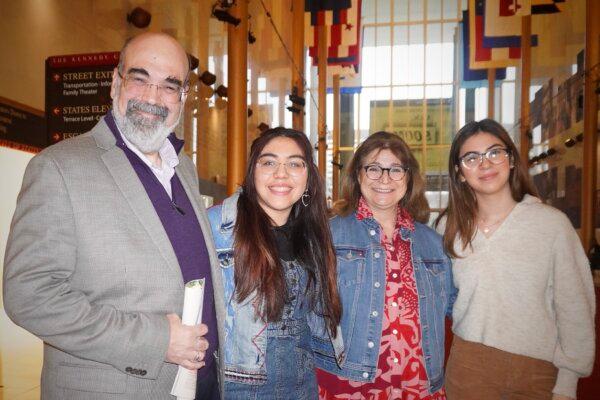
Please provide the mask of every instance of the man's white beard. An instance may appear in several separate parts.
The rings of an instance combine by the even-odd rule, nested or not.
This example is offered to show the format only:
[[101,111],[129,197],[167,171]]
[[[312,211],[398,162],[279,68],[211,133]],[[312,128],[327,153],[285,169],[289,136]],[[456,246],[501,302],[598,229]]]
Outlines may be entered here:
[[[169,126],[164,125],[169,112],[169,110],[165,107],[154,105],[133,99],[128,100],[125,116],[121,114],[118,107],[118,95],[113,100],[113,115],[117,125],[121,133],[126,139],[143,153],[148,154],[157,152],[162,146],[165,140],[178,124],[181,116],[181,112],[173,125]],[[136,112],[136,109],[159,116],[155,119],[147,118]]]

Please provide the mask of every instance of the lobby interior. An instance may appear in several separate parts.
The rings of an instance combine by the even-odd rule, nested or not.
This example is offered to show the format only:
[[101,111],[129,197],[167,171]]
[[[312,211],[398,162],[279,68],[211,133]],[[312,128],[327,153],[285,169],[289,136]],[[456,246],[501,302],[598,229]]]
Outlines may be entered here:
[[[600,85],[600,0],[531,0],[554,8],[523,16],[518,25],[518,43],[483,50],[488,55],[473,54],[472,32],[481,18],[475,0],[353,0],[337,32],[335,11],[312,20],[304,0],[0,0],[0,171],[0,266],[25,167],[31,158],[43,148],[69,136],[50,127],[53,99],[48,93],[53,63],[61,56],[86,55],[90,59],[115,56],[126,39],[145,31],[165,32],[179,40],[193,60],[190,91],[177,135],[186,141],[184,150],[195,162],[206,205],[217,204],[236,189],[243,178],[248,150],[252,140],[268,127],[284,126],[304,131],[314,147],[330,204],[338,200],[345,167],[359,144],[373,132],[384,130],[397,133],[409,144],[421,166],[433,219],[446,207],[448,198],[448,154],[454,134],[467,122],[492,117],[502,124],[516,143],[543,201],[567,213],[590,257],[600,251],[600,164],[598,157],[598,100]],[[42,341],[11,322],[0,307],[0,399],[39,400],[39,380],[42,363]],[[597,353],[593,376],[580,381],[579,400],[597,399],[600,394],[600,357]],[[37,137],[2,120],[5,110],[19,110],[37,122]],[[105,113],[111,101],[104,95],[90,116]],[[92,61],[110,76],[116,60]],[[600,264],[593,267],[597,300],[600,293]],[[77,62],[67,67],[77,70]]]

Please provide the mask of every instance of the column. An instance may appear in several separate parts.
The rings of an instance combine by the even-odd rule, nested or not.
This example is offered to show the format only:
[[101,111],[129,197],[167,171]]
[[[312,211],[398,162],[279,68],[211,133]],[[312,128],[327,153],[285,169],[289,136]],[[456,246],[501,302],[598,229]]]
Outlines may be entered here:
[[[210,90],[202,83],[198,83],[196,110],[197,125],[196,152],[196,165],[198,176],[203,179],[209,179],[208,134],[208,124],[209,110],[208,101],[205,96]],[[199,36],[197,56],[199,61],[199,65],[198,70],[200,74],[208,70],[208,50],[209,20],[211,12],[211,5],[203,2],[198,2],[199,14],[198,32]],[[214,70],[209,72],[215,73]]]
[[318,114],[318,168],[324,183],[326,176],[326,109],[327,59],[327,26],[318,26],[318,96],[318,105],[319,109]]
[[488,87],[488,118],[494,119],[495,111],[495,83],[496,69],[494,68],[487,69]]
[[247,151],[247,76],[248,5],[247,0],[239,0],[228,10],[231,15],[240,19],[240,23],[237,27],[231,24],[228,25],[228,94],[227,117],[227,194],[232,194],[243,181],[245,172]]
[[333,201],[338,200],[339,194],[339,183],[340,171],[339,167],[340,159],[340,150],[339,152],[340,141],[340,77],[338,73],[333,76],[333,133],[332,131],[333,139],[333,156],[332,193],[332,197]]
[[520,156],[523,163],[527,165],[529,149],[530,115],[529,92],[531,76],[531,15],[522,16],[521,51],[521,89],[520,94],[521,100],[520,123]]
[[[292,93],[295,89],[297,95],[304,98],[304,84],[302,76],[304,75],[305,63],[304,30],[304,0],[292,0],[292,51],[293,65],[291,66],[292,72]],[[292,127],[297,130],[304,131],[304,113],[292,113]]]

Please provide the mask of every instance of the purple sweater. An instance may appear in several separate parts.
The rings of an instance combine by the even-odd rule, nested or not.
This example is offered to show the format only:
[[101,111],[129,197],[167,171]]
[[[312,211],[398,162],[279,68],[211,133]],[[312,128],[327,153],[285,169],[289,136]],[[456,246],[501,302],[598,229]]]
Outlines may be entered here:
[[[116,138],[116,145],[122,149],[127,157],[145,189],[153,205],[170,241],[181,269],[184,282],[188,282],[196,279],[205,278],[205,287],[202,322],[208,326],[208,333],[205,337],[210,344],[205,357],[206,366],[198,371],[198,376],[201,377],[210,370],[210,366],[214,361],[214,353],[217,348],[218,341],[217,328],[210,263],[203,233],[191,203],[176,172],[171,180],[172,192],[172,200],[149,167],[131,150],[126,146],[116,125],[112,112],[108,112],[105,117],[105,121]],[[178,154],[183,147],[183,142],[172,133],[169,138]]]

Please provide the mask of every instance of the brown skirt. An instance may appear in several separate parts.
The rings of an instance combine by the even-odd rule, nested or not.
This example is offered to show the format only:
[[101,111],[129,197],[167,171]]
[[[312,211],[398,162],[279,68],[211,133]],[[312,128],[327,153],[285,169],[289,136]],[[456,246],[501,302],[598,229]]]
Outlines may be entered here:
[[455,335],[453,341],[447,367],[445,385],[448,400],[552,400],[552,390],[555,384],[557,375],[557,368],[550,362],[507,352],[477,343],[466,341]]

